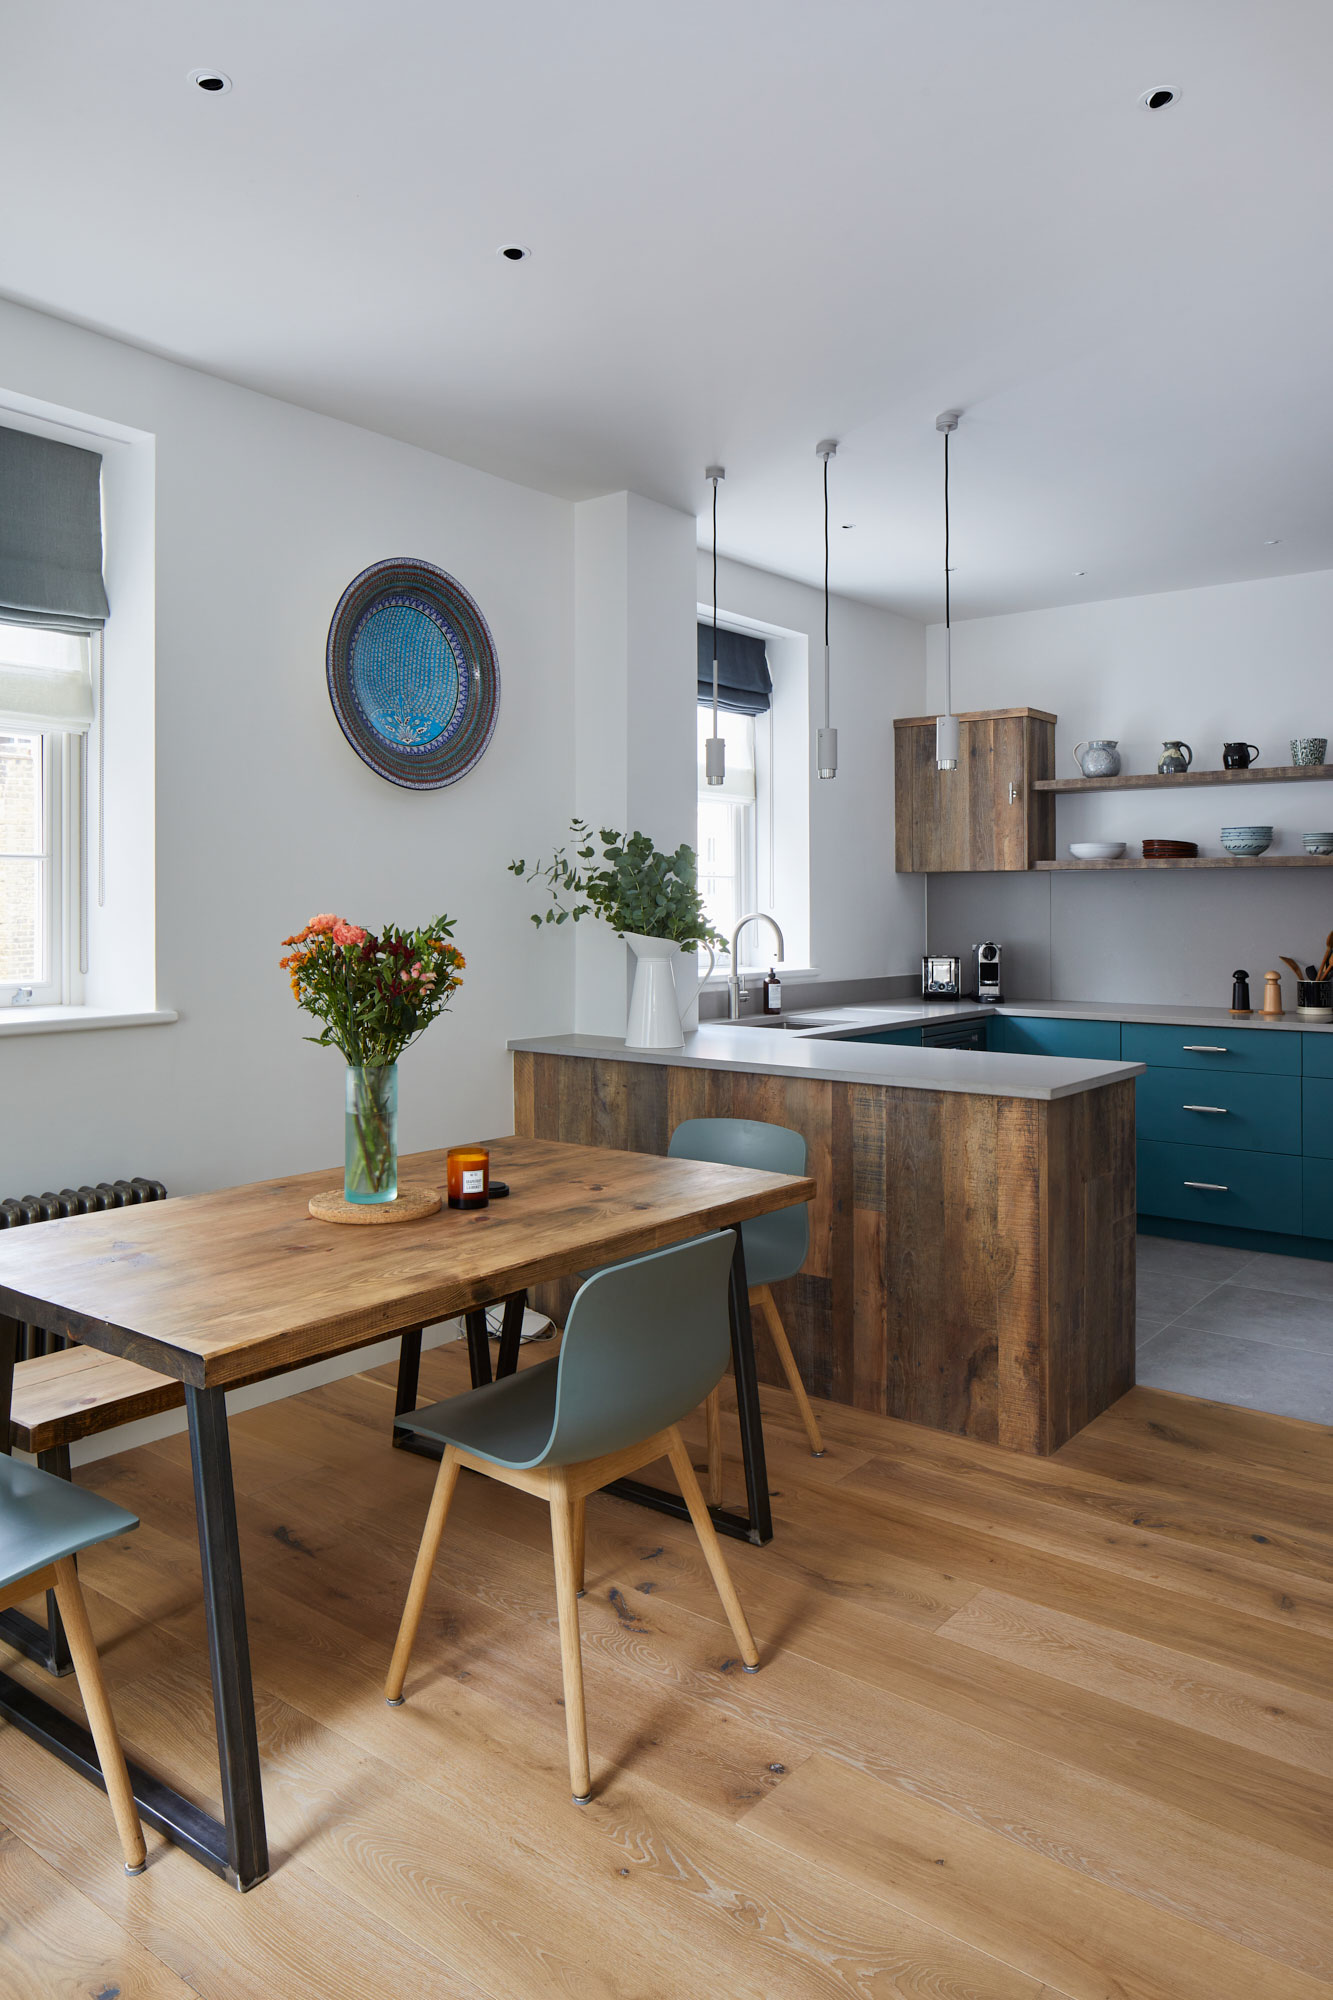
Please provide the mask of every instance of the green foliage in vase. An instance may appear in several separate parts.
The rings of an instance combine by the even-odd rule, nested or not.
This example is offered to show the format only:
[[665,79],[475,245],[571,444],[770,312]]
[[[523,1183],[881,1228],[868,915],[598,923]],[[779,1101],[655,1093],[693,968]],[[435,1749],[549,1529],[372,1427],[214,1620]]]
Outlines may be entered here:
[[549,903],[544,912],[533,912],[534,925],[576,923],[587,915],[602,919],[620,936],[631,934],[689,944],[722,945],[726,942],[709,923],[698,887],[696,850],[684,843],[671,855],[656,849],[649,835],[637,831],[626,836],[613,829],[601,829],[595,838],[587,824],[576,818],[571,821],[572,855],[563,844],[546,863],[512,860],[508,869],[520,879],[542,884]]

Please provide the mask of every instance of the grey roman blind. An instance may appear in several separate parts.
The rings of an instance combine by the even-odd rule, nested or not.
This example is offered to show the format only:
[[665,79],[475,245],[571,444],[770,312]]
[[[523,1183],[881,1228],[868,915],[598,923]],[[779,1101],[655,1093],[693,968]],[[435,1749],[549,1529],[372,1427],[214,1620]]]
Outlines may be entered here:
[[[718,627],[717,631],[718,687],[719,707],[734,712],[755,715],[767,712],[771,706],[772,684],[763,639]],[[697,626],[698,666],[698,701],[702,703],[712,701],[713,630],[711,621]]]
[[100,492],[101,454],[21,431],[0,427],[0,621],[16,624],[58,625],[73,630],[90,630],[102,626],[109,609],[103,580]]

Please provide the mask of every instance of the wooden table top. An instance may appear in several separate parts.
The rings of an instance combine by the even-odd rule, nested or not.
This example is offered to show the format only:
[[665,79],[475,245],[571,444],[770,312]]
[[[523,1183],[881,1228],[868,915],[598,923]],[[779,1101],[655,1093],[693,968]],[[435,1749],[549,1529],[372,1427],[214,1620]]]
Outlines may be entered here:
[[[543,1140],[507,1137],[489,1140],[493,1175],[508,1182],[513,1193],[482,1210],[451,1210],[395,1227],[369,1229],[325,1224],[308,1215],[309,1196],[341,1184],[337,1169],[0,1232],[0,1312],[142,1363],[198,1388],[240,1384],[425,1323],[446,1319],[530,1286],[814,1198],[815,1184],[806,1178]],[[445,1186],[444,1149],[402,1158],[402,1178]]]

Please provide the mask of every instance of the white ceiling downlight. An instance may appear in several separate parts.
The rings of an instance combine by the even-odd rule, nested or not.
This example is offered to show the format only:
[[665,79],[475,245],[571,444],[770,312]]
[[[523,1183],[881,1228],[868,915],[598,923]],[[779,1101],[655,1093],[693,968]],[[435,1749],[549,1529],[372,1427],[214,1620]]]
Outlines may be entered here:
[[1178,102],[1182,93],[1177,86],[1158,85],[1142,93],[1137,101],[1143,108],[1152,111],[1161,111]]
[[191,70],[187,80],[201,91],[214,96],[232,91],[232,80],[226,73],[214,68]]
[[530,259],[532,253],[529,247],[518,243],[507,243],[499,246],[496,254],[501,260],[511,263],[516,263]]

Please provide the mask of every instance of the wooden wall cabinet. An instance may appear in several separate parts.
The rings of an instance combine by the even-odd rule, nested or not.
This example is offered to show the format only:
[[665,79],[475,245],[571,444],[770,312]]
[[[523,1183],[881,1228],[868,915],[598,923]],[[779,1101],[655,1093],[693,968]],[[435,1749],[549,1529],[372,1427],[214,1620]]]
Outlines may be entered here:
[[898,872],[987,872],[1027,870],[1055,856],[1054,795],[1033,790],[1033,781],[1053,777],[1056,716],[1030,707],[960,713],[960,760],[957,770],[940,773],[935,764],[936,717],[930,716],[895,720],[895,865]]

